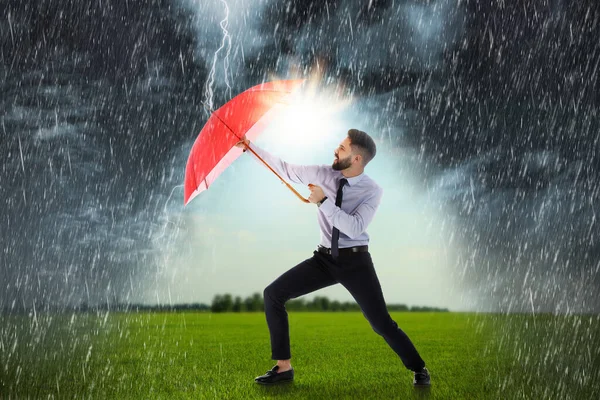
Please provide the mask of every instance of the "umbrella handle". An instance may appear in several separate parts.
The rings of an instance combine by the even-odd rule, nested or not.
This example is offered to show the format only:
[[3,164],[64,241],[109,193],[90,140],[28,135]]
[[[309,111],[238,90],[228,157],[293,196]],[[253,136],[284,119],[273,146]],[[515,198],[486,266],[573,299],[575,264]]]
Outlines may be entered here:
[[247,145],[245,144],[246,149],[250,151],[266,166],[292,191],[299,199],[305,203],[310,203],[310,201],[302,196],[299,192],[298,192],[288,183],[265,161],[253,150]]

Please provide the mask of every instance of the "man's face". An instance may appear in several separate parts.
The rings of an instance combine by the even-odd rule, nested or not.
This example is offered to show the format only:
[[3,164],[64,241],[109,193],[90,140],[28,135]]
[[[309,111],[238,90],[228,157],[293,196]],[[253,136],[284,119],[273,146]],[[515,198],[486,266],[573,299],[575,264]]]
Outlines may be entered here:
[[332,169],[340,171],[346,169],[352,165],[352,157],[350,140],[347,136],[340,144],[334,153],[335,158],[332,165]]

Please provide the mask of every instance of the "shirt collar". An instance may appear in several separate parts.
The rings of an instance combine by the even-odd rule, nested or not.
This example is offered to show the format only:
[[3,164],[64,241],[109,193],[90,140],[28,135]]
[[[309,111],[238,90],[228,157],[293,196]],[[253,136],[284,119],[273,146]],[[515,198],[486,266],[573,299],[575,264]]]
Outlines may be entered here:
[[340,181],[343,177],[344,178],[347,180],[349,186],[352,186],[360,182],[360,181],[365,175],[365,173],[364,172],[354,177],[349,178],[345,178],[341,172],[340,173]]

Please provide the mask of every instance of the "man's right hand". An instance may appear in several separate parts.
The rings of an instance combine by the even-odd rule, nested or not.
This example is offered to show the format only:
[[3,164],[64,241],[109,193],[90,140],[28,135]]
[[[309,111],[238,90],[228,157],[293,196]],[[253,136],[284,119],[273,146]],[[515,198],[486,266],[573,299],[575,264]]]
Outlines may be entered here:
[[241,141],[238,142],[234,145],[239,148],[246,149],[246,146],[250,144],[250,142],[247,138],[246,140],[246,136],[244,135]]

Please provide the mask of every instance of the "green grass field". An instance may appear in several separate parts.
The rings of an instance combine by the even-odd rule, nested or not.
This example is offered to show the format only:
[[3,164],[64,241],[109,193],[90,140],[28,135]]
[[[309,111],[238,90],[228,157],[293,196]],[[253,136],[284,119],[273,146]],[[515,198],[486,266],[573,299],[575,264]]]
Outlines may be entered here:
[[269,340],[264,314],[155,313],[48,315],[29,317],[3,317],[0,338],[0,398],[107,398],[111,399],[182,398],[241,399],[281,397],[296,399],[325,399],[342,398],[365,399],[414,398],[443,399],[532,398],[581,399],[596,398],[600,387],[599,344],[600,321],[597,316],[564,317],[542,316],[507,316],[455,313],[408,313],[390,313],[416,345],[432,374],[432,387],[425,390],[412,388],[412,375],[382,339],[374,333],[361,313],[290,313],[292,360],[297,375],[294,383],[276,387],[265,387],[254,384],[253,378],[271,368]]

